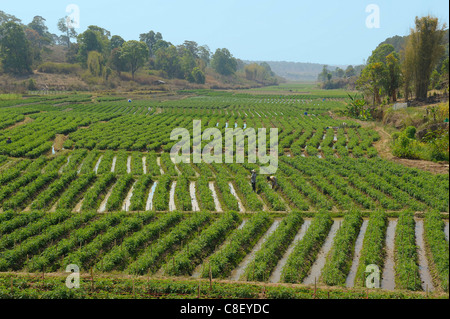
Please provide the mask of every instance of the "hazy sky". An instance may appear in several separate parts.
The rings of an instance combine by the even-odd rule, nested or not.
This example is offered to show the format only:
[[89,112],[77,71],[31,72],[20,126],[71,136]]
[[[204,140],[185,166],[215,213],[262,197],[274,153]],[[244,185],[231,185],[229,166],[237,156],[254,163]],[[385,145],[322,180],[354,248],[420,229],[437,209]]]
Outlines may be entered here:
[[[21,19],[27,25],[35,15],[40,15],[47,19],[47,25],[52,33],[59,33],[56,27],[58,19],[67,15],[66,8],[69,4],[76,4],[80,10],[80,27],[77,31],[82,32],[90,25],[97,25],[111,31],[112,35],[118,34],[127,40],[139,39],[139,34],[153,30],[161,32],[165,40],[169,41],[176,45],[192,39],[201,45],[206,44],[213,50],[224,47],[228,48],[235,57],[247,60],[310,62],[338,65],[361,64],[371,53],[380,42],[393,35],[406,35],[413,26],[415,16],[433,14],[448,25],[449,17],[449,4],[448,0],[312,0],[150,0],[143,1],[133,0],[43,0],[39,1],[23,0],[0,0],[0,9]],[[379,9],[379,28],[367,28],[366,19],[376,11],[366,12],[366,7],[374,3]]]

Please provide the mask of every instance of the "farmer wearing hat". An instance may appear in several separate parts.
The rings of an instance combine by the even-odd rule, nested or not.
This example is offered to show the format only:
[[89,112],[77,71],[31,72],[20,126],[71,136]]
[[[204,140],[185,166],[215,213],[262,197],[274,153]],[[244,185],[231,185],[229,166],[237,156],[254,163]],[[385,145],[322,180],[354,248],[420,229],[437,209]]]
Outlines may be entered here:
[[12,142],[10,137],[8,137],[6,142],[7,144],[11,144]]
[[256,176],[257,178],[256,170],[253,169],[252,171],[251,180],[253,191],[256,192]]
[[274,176],[267,176],[267,181],[271,182],[272,184],[272,188],[273,190],[277,190],[278,188],[277,178]]

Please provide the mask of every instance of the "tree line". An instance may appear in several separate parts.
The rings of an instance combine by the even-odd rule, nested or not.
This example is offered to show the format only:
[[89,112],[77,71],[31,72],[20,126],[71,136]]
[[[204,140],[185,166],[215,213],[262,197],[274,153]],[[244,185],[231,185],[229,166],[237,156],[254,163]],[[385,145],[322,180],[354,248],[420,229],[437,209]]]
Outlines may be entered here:
[[156,70],[161,77],[172,79],[183,79],[193,83],[203,84],[206,80],[207,67],[222,76],[233,76],[240,68],[247,80],[273,84],[277,82],[275,75],[267,64],[245,66],[241,60],[237,59],[225,48],[219,48],[213,54],[207,45],[200,46],[194,41],[186,41],[180,45],[175,45],[163,39],[162,33],[152,31],[140,34],[139,40],[125,41],[120,35],[111,35],[110,31],[98,26],[91,25],[82,33],[78,34],[72,26],[72,21],[67,17],[60,19],[57,24],[60,35],[50,33],[43,17],[39,16],[34,17],[32,23],[24,24],[17,18],[0,10],[0,65],[3,72],[11,74],[31,74],[34,68],[40,67],[44,70],[59,68],[62,73],[74,70],[66,65],[42,65],[42,55],[49,52],[51,46],[57,45],[66,47],[66,61],[71,64],[79,64],[87,77],[107,80],[114,73],[120,77],[123,72],[129,72],[134,81],[137,72],[144,67],[149,70]]

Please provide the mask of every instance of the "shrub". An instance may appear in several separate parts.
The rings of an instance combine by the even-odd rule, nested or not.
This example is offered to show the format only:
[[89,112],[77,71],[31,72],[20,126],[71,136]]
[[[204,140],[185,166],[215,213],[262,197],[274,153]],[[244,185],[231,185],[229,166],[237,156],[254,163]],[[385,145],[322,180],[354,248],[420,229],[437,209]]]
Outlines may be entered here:
[[38,69],[39,72],[54,74],[75,74],[79,72],[80,70],[80,66],[75,64],[62,63],[46,62],[39,66]]
[[416,128],[412,126],[410,126],[406,128],[404,132],[407,137],[411,139],[414,139],[415,137],[416,132]]

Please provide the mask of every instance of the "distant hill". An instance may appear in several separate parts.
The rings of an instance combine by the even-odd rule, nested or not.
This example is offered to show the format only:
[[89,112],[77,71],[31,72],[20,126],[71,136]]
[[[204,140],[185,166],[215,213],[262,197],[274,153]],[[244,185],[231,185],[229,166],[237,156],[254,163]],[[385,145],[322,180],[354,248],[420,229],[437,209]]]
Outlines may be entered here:
[[[317,81],[318,76],[322,71],[324,64],[312,63],[291,62],[281,61],[243,61],[247,64],[254,63],[260,63],[265,62],[269,64],[272,70],[275,74],[284,78],[291,81]],[[328,68],[330,71],[334,71],[338,66],[334,66],[329,65]],[[339,66],[345,70],[348,66]]]

